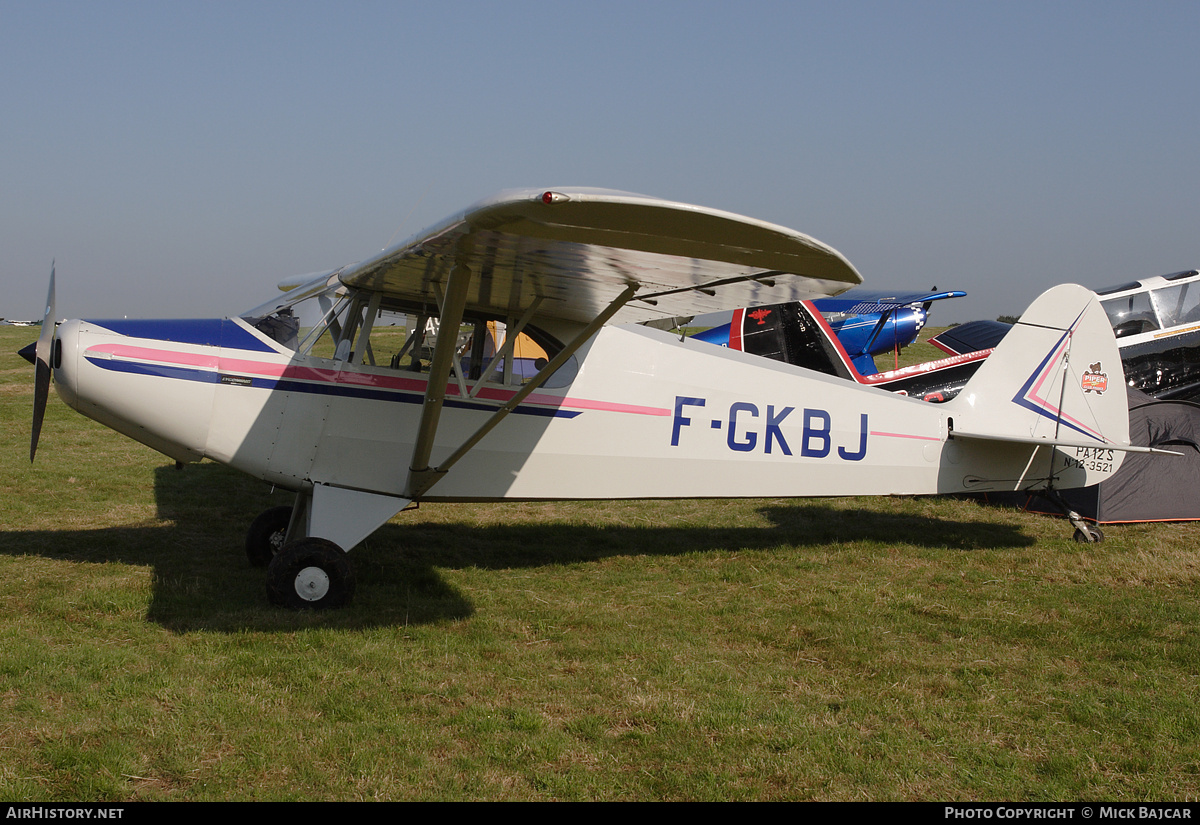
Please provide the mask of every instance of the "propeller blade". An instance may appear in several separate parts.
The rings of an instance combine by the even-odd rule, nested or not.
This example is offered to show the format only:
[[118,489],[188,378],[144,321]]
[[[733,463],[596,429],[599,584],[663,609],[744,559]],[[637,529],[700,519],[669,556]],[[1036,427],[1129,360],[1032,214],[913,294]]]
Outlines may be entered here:
[[37,343],[36,350],[37,359],[49,365],[50,356],[55,328],[54,318],[55,302],[55,267],[52,263],[52,269],[42,327]]
[[30,452],[30,462],[34,461],[47,402],[50,383],[51,373],[49,366],[39,359],[35,366],[35,390]]
[[51,355],[53,348],[55,329],[54,311],[55,307],[55,268],[53,262],[45,312],[40,334],[35,346],[35,382],[34,405],[31,436],[30,459],[32,464],[35,456],[48,398],[51,375]]

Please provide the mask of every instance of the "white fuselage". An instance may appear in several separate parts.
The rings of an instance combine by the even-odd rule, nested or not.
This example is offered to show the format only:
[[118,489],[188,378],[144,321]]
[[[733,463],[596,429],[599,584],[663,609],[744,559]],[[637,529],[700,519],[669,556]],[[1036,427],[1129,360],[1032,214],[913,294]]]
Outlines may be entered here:
[[[867,388],[791,366],[642,327],[605,327],[577,353],[578,373],[567,388],[537,390],[422,497],[428,500],[815,496],[964,491],[963,476],[943,454],[947,436],[946,408]],[[315,483],[392,495],[403,494],[428,378],[419,373],[302,356],[274,343],[239,319],[232,319],[222,341],[184,342],[121,335],[96,322],[72,321],[58,329],[64,356],[55,377],[63,398],[77,410],[182,462],[207,457],[289,489],[304,489]],[[451,380],[431,460],[433,466],[468,438],[514,390],[490,385],[468,402]]]

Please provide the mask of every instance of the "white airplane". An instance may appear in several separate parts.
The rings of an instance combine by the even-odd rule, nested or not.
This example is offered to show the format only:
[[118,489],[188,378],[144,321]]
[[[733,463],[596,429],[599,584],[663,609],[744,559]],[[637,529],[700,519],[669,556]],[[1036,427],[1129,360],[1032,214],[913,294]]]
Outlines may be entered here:
[[[1040,297],[954,401],[934,405],[630,322],[835,295],[862,280],[839,252],[799,232],[725,212],[608,190],[505,191],[363,262],[321,274],[241,316],[216,320],[73,320],[54,325],[54,272],[41,335],[34,349],[37,368],[32,461],[51,379],[72,408],[183,463],[210,458],[296,493],[294,506],[272,508],[255,519],[246,542],[251,561],[266,566],[271,601],[297,608],[333,608],[349,602],[356,584],[346,553],[399,512],[427,501],[846,496],[1072,488],[1096,483],[1114,474],[1130,445],[1121,364],[1110,325],[1092,293],[1078,286],[1059,286]],[[532,379],[513,369],[513,344],[524,333],[547,353]],[[399,311],[418,318],[407,341],[393,323]],[[1084,540],[1100,540],[1096,528],[1076,519]],[[422,339],[432,317],[439,332],[432,346]],[[484,344],[491,336],[495,353],[485,365]]]

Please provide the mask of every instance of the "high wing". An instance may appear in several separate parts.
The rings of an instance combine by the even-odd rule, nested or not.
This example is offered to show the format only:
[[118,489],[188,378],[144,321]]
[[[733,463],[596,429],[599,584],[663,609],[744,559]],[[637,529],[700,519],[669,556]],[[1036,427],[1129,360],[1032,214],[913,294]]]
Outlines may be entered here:
[[936,291],[901,293],[873,290],[861,290],[855,289],[835,297],[823,298],[815,301],[818,310],[824,313],[839,313],[858,314],[879,313],[917,304],[924,304],[937,300],[960,297],[964,297],[966,293],[962,291]]
[[608,315],[608,323],[637,322],[670,316],[693,315],[735,307],[809,299],[836,294],[862,281],[860,275],[840,253],[808,236],[783,227],[726,212],[617,191],[593,189],[510,190],[479,202],[436,226],[365,261],[343,268],[338,275],[346,286],[382,293],[394,299],[431,305],[440,304],[455,266],[471,272],[464,302],[466,309],[519,316],[536,305],[539,316],[587,324],[618,302],[625,302]]
[[604,325],[700,314],[736,306],[800,300],[836,294],[862,281],[859,274],[840,253],[812,238],[786,228],[726,212],[620,192],[591,189],[506,191],[484,200],[411,239],[337,273],[343,285],[373,294],[368,316],[378,309],[382,295],[394,303],[420,304],[427,316],[436,309],[440,329],[457,329],[467,311],[520,319],[509,332],[512,339],[533,316],[565,322],[577,328],[571,340],[450,455],[430,464],[450,374],[461,375],[454,336],[438,336],[430,362],[429,375],[403,499],[417,500],[559,368]]

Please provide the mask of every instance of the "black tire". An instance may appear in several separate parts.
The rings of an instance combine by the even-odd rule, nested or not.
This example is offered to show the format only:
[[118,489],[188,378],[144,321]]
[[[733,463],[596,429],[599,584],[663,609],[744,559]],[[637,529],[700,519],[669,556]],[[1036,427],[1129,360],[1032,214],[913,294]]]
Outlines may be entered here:
[[267,567],[275,555],[282,549],[293,510],[292,506],[285,505],[270,508],[257,516],[252,523],[247,533],[245,545],[246,554],[251,565],[255,567]]
[[1104,539],[1104,533],[1096,526],[1092,525],[1088,525],[1086,531],[1079,529],[1076,530],[1073,536],[1075,542],[1080,543],[1101,543]]
[[349,603],[355,591],[356,583],[354,572],[345,553],[333,542],[322,538],[308,537],[288,543],[274,557],[268,566],[267,581],[268,597],[272,603],[297,610],[323,610],[340,608]]

